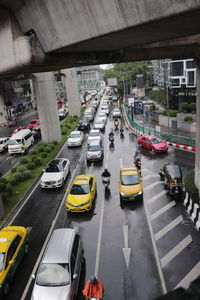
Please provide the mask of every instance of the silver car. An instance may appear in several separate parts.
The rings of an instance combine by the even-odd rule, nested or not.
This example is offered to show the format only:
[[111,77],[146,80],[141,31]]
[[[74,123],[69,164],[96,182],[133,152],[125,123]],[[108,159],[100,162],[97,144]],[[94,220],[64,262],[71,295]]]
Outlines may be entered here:
[[[80,236],[75,229],[63,228],[54,230],[50,239],[47,246],[42,259],[39,266],[35,282],[32,293],[31,300],[73,300],[77,293],[83,258],[83,247],[82,242]],[[31,276],[35,279],[35,275]]]
[[97,161],[102,160],[104,155],[103,150],[103,146],[101,142],[96,140],[97,141],[94,141],[89,145],[87,150],[86,157],[87,161]]
[[102,131],[105,130],[105,121],[102,119],[96,119],[94,123],[94,129],[98,129]]

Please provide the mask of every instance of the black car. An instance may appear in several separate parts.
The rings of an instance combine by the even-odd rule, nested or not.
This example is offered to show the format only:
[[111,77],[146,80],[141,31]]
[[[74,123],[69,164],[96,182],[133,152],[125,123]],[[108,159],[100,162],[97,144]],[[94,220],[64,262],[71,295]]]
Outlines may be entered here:
[[79,120],[78,126],[78,130],[89,130],[90,128],[90,122],[88,118],[83,118]]

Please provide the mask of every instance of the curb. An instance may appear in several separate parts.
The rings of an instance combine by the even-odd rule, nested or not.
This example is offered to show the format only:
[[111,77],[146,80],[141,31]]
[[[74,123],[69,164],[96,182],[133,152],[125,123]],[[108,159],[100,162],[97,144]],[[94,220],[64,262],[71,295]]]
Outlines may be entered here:
[[[196,151],[196,147],[192,147],[187,145],[176,144],[178,143],[167,142],[168,145],[170,146],[184,150],[188,150],[189,151],[194,152]],[[135,134],[139,136],[143,136],[146,134],[144,134],[140,131],[135,129],[130,123],[127,117],[125,111],[124,113],[124,108],[122,105],[123,109],[123,115],[125,120],[129,127],[134,133]]]

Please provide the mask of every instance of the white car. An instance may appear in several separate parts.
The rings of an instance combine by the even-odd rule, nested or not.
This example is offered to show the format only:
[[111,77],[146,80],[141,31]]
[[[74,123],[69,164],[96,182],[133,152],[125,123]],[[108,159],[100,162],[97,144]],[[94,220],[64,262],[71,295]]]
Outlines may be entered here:
[[114,108],[112,115],[114,118],[119,117],[121,117],[121,113],[119,109],[118,108]]
[[102,143],[97,140],[92,142],[88,145],[87,154],[86,152],[86,157],[87,161],[95,161],[102,160],[104,155],[103,152],[103,147]]
[[106,113],[100,112],[97,117],[99,118],[97,119],[100,119],[104,120],[105,124],[107,121],[107,115],[105,114]]
[[109,108],[106,104],[105,106],[101,106],[101,110],[99,111],[106,113],[104,114],[109,115]]
[[104,120],[100,119],[96,119],[94,123],[94,127],[93,125],[94,129],[106,130],[105,129],[105,124]]
[[57,158],[50,161],[47,167],[44,171],[40,180],[40,184],[41,188],[57,188],[63,186],[66,178],[68,174],[70,171],[70,163],[68,159],[62,158]]
[[98,140],[102,142],[102,137],[101,133],[99,129],[94,129],[92,130],[91,130],[88,136],[88,141],[87,141],[89,145],[92,141]]
[[83,132],[79,131],[72,131],[67,141],[68,148],[69,147],[81,146],[83,142]]
[[0,152],[4,152],[8,147],[9,137],[2,137],[4,138],[0,138]]

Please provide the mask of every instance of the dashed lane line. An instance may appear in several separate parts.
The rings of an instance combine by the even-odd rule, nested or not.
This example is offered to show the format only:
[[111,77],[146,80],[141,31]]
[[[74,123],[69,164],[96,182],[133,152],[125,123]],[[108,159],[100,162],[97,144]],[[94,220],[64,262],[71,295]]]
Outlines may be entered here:
[[164,213],[172,207],[176,205],[176,203],[177,202],[173,201],[169,203],[154,213],[150,216],[151,220],[153,220],[157,218],[159,216]]
[[147,200],[148,204],[151,203],[152,203],[161,197],[167,194],[167,191],[165,190],[163,190],[157,194],[156,195],[152,197]]
[[157,181],[153,183],[144,188],[144,190],[145,192],[153,188],[158,185],[162,184],[162,182],[161,181]]
[[200,262],[198,262],[188,274],[182,279],[174,289],[176,289],[180,287],[182,287],[186,289],[189,287],[190,283],[198,277],[200,276]]
[[183,221],[183,217],[180,215],[161,230],[155,234],[155,239],[158,240],[166,234],[171,230],[175,228],[177,225]]
[[192,242],[192,239],[190,235],[189,235],[179,243],[163,257],[161,258],[161,262],[162,268],[164,267],[172,260],[182,251]]
[[123,161],[121,157],[120,159],[120,167],[121,169],[123,165]]

